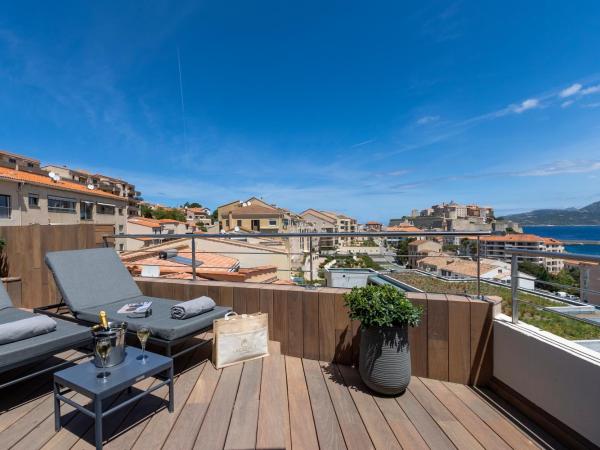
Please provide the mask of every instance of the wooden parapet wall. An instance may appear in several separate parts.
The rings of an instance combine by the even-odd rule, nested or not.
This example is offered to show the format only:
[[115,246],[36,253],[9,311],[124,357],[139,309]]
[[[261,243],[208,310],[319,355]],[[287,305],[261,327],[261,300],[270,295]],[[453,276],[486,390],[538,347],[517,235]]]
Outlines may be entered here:
[[6,243],[2,253],[7,265],[9,277],[19,277],[21,281],[21,307],[30,308],[52,304],[60,300],[52,275],[46,265],[44,259],[47,252],[52,251],[94,248],[102,245],[102,234],[114,234],[114,228],[109,225],[78,224],[74,225],[44,225],[10,226],[0,227],[0,236]]
[[[269,314],[270,339],[280,342],[282,354],[349,365],[357,361],[359,345],[359,324],[349,319],[343,296],[347,289],[321,288],[311,290],[296,286],[264,284],[136,278],[137,283],[145,295],[182,300],[191,299],[205,294],[214,299],[217,304],[231,307],[238,313],[264,312]],[[471,299],[465,296],[413,293],[408,293],[409,300],[423,308],[424,312],[423,320],[419,326],[410,330],[409,334],[413,375],[466,384],[486,384],[492,374],[492,326],[493,302]]]

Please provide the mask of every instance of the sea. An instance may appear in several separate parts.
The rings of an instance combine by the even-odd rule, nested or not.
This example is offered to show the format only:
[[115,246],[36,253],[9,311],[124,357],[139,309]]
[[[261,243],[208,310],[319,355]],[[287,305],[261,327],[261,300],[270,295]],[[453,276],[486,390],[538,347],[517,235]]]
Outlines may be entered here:
[[[561,240],[587,240],[600,241],[600,225],[595,226],[523,226],[523,232],[538,235],[544,237],[549,237]],[[565,248],[568,252],[581,254],[600,255],[600,245],[567,245]]]

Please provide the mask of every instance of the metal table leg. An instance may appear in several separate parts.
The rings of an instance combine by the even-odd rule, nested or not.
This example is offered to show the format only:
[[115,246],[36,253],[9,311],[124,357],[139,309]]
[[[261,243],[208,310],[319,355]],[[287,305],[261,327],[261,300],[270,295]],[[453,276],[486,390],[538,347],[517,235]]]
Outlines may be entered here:
[[98,397],[94,398],[95,422],[95,440],[96,450],[102,450],[103,444],[102,416],[102,400]]
[[54,407],[55,427],[55,431],[59,431],[61,427],[60,406],[60,401],[58,397],[59,393],[59,388],[56,382],[53,382],[54,400]]
[[174,412],[174,368],[172,363],[169,372],[169,411],[170,413]]

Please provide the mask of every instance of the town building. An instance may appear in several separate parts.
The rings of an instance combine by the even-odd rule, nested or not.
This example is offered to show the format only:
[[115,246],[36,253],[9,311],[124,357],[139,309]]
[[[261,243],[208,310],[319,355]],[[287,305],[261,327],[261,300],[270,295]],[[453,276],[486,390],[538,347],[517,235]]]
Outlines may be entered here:
[[128,202],[126,198],[61,177],[55,174],[51,177],[49,173],[40,168],[39,161],[7,152],[0,152],[0,225],[61,224],[73,224],[88,223],[113,226],[115,233],[125,232]]
[[189,207],[191,208],[184,208],[184,214],[185,212],[187,222],[198,225],[198,224],[202,225],[206,227],[212,225],[212,220],[211,211],[207,208],[203,207],[195,208]]
[[[433,257],[429,256],[421,259],[418,263],[418,268],[446,278],[457,279],[468,279],[477,278],[478,274],[478,266],[476,261],[468,259],[450,256],[444,257]],[[510,285],[511,281],[511,265],[507,262],[482,258],[479,267],[479,274],[482,279],[499,282]],[[519,271],[519,287],[523,289],[528,289],[533,290],[535,287],[535,277]]]
[[378,232],[382,231],[383,227],[383,224],[375,221],[369,221],[364,224],[365,231],[370,232]]
[[62,165],[46,165],[41,168],[46,172],[57,174],[63,179],[72,181],[86,186],[93,186],[94,189],[109,193],[120,197],[126,199],[127,203],[127,216],[140,216],[140,211],[141,193],[137,191],[134,185],[124,180],[97,173],[93,173],[80,169],[72,169]]
[[238,200],[222,205],[217,208],[217,216],[221,230],[228,231],[236,230],[251,231],[263,233],[278,233],[286,231],[289,227],[291,217],[285,210],[269,204],[258,198],[253,197],[245,201]]
[[[480,253],[482,257],[511,261],[510,248],[529,250],[533,250],[560,253],[564,253],[564,245],[556,239],[543,237],[531,234],[519,234],[515,233],[502,236],[484,236],[480,238]],[[518,255],[518,262],[527,261],[544,266],[550,273],[557,273],[564,268],[564,261],[561,259],[550,258],[537,256],[524,256]]]
[[181,222],[173,219],[157,219],[141,217],[130,217],[127,222],[127,234],[132,235],[156,235],[156,237],[128,237],[117,247],[119,251],[131,251],[159,244],[165,241],[169,235],[193,233],[195,230],[195,225],[191,225],[185,222]]
[[[326,233],[333,232],[356,232],[358,229],[357,220],[346,215],[329,211],[316,210],[311,208],[300,213],[300,217],[312,225],[315,232],[322,232]],[[321,249],[333,249],[340,246],[350,246],[359,239],[355,237],[339,236],[337,237],[330,237],[320,238],[319,245]]]
[[411,268],[417,268],[419,260],[420,260],[427,256],[436,255],[441,255],[442,246],[439,242],[432,240],[416,240],[408,243],[408,266]]

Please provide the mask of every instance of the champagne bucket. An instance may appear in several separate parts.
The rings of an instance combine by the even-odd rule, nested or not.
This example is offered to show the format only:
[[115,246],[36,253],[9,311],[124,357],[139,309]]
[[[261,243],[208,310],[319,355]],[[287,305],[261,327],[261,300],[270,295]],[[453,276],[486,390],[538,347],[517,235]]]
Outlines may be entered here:
[[92,330],[92,334],[94,339],[94,363],[98,368],[102,368],[102,361],[95,351],[97,339],[106,338],[110,339],[111,349],[106,362],[106,367],[112,367],[122,363],[125,357],[125,338],[127,326],[127,322],[108,322],[109,330]]

